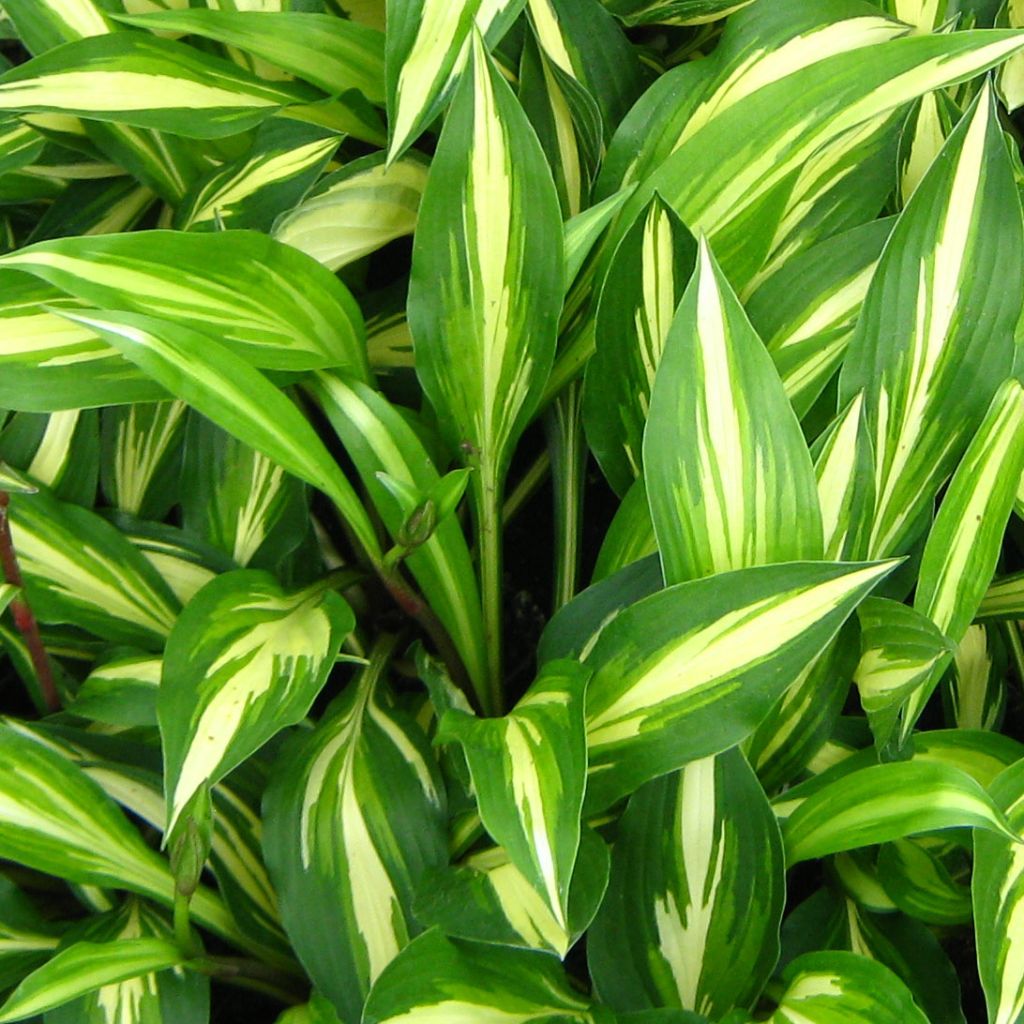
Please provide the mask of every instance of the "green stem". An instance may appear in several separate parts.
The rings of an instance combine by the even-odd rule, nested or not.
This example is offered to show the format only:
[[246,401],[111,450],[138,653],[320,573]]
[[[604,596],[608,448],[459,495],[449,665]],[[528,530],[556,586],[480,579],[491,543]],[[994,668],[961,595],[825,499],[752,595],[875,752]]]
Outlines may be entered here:
[[542,485],[551,467],[550,453],[546,449],[537,458],[517,483],[505,501],[502,512],[504,522],[506,526],[519,512]]
[[200,950],[190,923],[189,905],[190,901],[189,897],[176,889],[173,907],[173,924],[176,943],[185,957],[194,957]]
[[488,663],[488,686],[484,708],[486,714],[499,715],[504,711],[504,697],[502,681],[503,651],[503,530],[501,489],[493,467],[485,458],[474,476],[474,505],[476,518],[481,592],[485,643]]
[[545,414],[545,422],[551,459],[554,499],[556,571],[552,610],[557,611],[576,595],[580,549],[580,525],[582,514],[584,476],[586,463],[586,448],[582,430],[582,384],[578,379],[570,383]]

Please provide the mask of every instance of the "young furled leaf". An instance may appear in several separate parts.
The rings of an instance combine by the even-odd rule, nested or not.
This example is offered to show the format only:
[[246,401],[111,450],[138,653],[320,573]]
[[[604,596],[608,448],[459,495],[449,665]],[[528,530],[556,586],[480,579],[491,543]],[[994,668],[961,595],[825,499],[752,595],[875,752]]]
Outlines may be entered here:
[[340,597],[317,586],[293,593],[284,592],[270,575],[252,569],[223,574],[206,585],[184,609],[168,639],[157,706],[164,754],[169,833],[182,809],[203,783],[215,783],[285,727],[301,721],[327,679],[341,643],[354,626],[354,614]]
[[[299,958],[320,990],[329,997],[345,1020],[358,1020],[370,987],[417,931],[410,910],[414,886],[425,873],[447,862],[443,787],[424,735],[412,719],[392,709],[380,678],[385,662],[378,656],[346,690],[314,731],[296,736],[277,762],[264,804],[264,849],[271,876],[280,895],[282,918]],[[325,935],[337,936],[337,941],[324,942]]]

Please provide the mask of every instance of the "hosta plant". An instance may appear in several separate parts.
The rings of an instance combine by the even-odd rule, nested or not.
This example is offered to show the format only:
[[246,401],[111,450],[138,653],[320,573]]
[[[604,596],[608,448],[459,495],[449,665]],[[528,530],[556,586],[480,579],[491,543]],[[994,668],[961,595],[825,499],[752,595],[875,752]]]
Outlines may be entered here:
[[1016,0],[22,0],[1,0],[0,164],[0,1024],[204,1024],[207,1020],[303,1024],[1019,1024],[1024,1018],[1024,228],[1018,106],[1024,105],[1024,6]]

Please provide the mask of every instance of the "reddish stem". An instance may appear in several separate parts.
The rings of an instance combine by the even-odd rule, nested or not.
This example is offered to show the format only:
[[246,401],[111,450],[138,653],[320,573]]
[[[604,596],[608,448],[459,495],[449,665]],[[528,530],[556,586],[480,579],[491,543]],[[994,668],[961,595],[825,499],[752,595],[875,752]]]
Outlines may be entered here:
[[[39,631],[38,623],[24,595],[12,600],[10,607],[15,625],[23,637],[38,680],[44,704],[51,711],[60,710],[61,704],[49,659]],[[11,535],[9,521],[9,493],[0,490],[0,567],[6,582],[18,588],[20,595],[24,594],[23,582]]]

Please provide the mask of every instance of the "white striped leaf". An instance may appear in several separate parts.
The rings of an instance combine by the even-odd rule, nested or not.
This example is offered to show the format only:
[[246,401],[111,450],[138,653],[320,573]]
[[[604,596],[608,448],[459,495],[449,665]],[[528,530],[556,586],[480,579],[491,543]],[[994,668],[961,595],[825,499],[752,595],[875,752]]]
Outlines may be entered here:
[[581,831],[579,852],[572,879],[565,925],[560,924],[537,889],[515,866],[504,849],[495,847],[474,853],[467,857],[461,867],[427,875],[422,882],[413,907],[414,915],[425,927],[438,926],[449,936],[498,945],[544,950],[563,958],[593,921],[608,883],[610,863],[608,847],[593,830],[585,828]]
[[976,619],[984,621],[1006,619],[1011,620],[1024,619],[1024,571],[1010,575],[998,577],[991,582],[977,610]]
[[26,977],[0,1008],[0,1022],[6,1024],[53,1008],[101,988],[140,978],[181,965],[184,958],[175,943],[165,938],[120,938],[107,942],[80,941],[62,950],[46,964]]
[[14,24],[18,37],[30,52],[39,53],[73,39],[105,34],[113,30],[114,25],[105,6],[93,0],[5,0],[4,11]]
[[989,1024],[1018,1024],[1024,1017],[1024,941],[1019,924],[1024,908],[1024,861],[1021,835],[1024,828],[1024,762],[1017,762],[997,777],[990,789],[993,800],[1006,814],[1016,842],[999,836],[976,834],[974,848],[975,855],[972,888],[979,971],[985,993]]
[[466,43],[473,29],[481,0],[387,0],[386,69],[386,91],[389,132],[388,162],[392,162],[402,155],[441,111],[464,54]]
[[93,235],[129,231],[137,225],[153,206],[157,196],[146,186],[137,184],[133,179],[122,177],[112,179],[71,181],[39,221],[32,236],[33,241],[76,235]]
[[189,601],[201,587],[218,573],[234,569],[238,566],[219,551],[197,541],[176,527],[153,523],[118,514],[114,518],[133,545],[156,570],[183,606]]
[[696,263],[695,239],[672,211],[655,195],[644,214],[620,242],[603,285],[597,311],[595,350],[587,369],[584,411],[587,439],[607,479],[621,496],[641,474],[643,432],[649,410],[651,393],[673,317]]
[[437,742],[458,742],[466,756],[481,817],[485,828],[539,893],[561,929],[568,932],[569,889],[580,841],[580,819],[586,782],[587,757],[584,722],[584,694],[588,674],[577,662],[566,660],[548,663],[515,708],[502,718],[479,718],[456,710],[448,711],[440,721]]
[[903,126],[900,142],[899,161],[899,190],[901,202],[904,207],[920,183],[962,114],[944,91],[936,91],[925,95],[915,103]]
[[243,569],[217,577],[204,587],[185,608],[168,638],[158,699],[158,713],[164,757],[169,833],[182,810],[202,785],[215,783],[285,727],[301,722],[327,679],[341,643],[354,627],[354,616],[341,597],[317,587],[291,593],[285,592],[268,573]]
[[418,929],[410,913],[413,891],[421,876],[447,863],[444,792],[434,757],[419,725],[392,707],[380,681],[382,663],[371,661],[371,666],[353,681],[313,732],[296,737],[275,764],[264,806],[264,850],[271,876],[280,895],[282,919],[297,954],[312,979],[346,1020],[358,1020],[369,989]]
[[148,847],[113,802],[81,770],[53,748],[19,734],[6,723],[0,726],[0,857],[76,882],[150,893],[166,891],[168,899],[172,890],[166,864]]
[[45,144],[45,138],[34,128],[15,117],[5,117],[0,120],[0,175],[34,163],[42,154]]
[[874,506],[873,452],[863,409],[863,394],[858,394],[835,418],[814,446],[815,470],[824,536],[825,557],[836,559],[849,557],[866,543],[871,511]]
[[154,519],[164,516],[177,499],[175,488],[168,485],[168,479],[176,479],[185,420],[186,406],[178,400],[156,403],[144,403],[106,408],[102,414],[102,432],[103,454],[100,469],[104,494],[112,506],[128,513]]
[[20,589],[12,584],[6,583],[0,584],[0,615],[4,611],[13,600],[19,596]]
[[268,232],[277,217],[297,204],[319,177],[328,161],[338,148],[339,138],[318,128],[289,121],[273,121],[261,128],[251,150],[239,159],[221,165],[194,181],[175,211],[174,225],[178,230],[215,231],[226,229],[250,229]]
[[492,1021],[504,1024],[537,1024],[555,1020],[569,1024],[607,1024],[610,1018],[574,990],[557,960],[543,953],[491,947],[448,939],[435,929],[413,941],[380,976],[371,992],[362,1015],[362,1024],[432,1024],[443,1020],[447,1024],[481,1024]]
[[[658,191],[692,229],[705,231],[733,284],[741,289],[759,268],[774,238],[771,211],[778,215],[792,176],[814,152],[859,125],[893,110],[934,88],[973,77],[1024,47],[1024,38],[1012,32],[963,32],[893,38],[907,31],[898,24],[864,14],[798,35],[773,52],[764,68],[751,61],[748,46],[757,46],[758,20],[771,18],[771,6],[752,5],[748,19],[742,11],[737,20],[750,34],[732,51],[745,60],[718,90],[719,100],[705,103],[698,116],[691,116],[702,94],[690,95],[681,109],[686,132],[680,137],[675,121],[666,117],[664,148],[655,154],[652,168],[622,211],[621,230],[630,225],[653,193]],[[792,22],[792,7],[778,8]]]
[[985,267],[998,265],[1001,272],[1017,273],[1024,264],[1024,239],[1012,173],[989,89],[985,89],[945,146],[898,221],[873,278],[840,379],[840,399],[845,403],[861,390],[875,452],[876,507],[867,551],[873,555],[902,553],[912,541],[920,519],[978,427],[1000,383],[1008,376],[1013,358],[1013,331],[1020,309],[1018,299],[997,288]]
[[515,442],[536,406],[552,363],[563,279],[562,228],[556,192],[543,154],[527,118],[477,38],[470,63],[453,100],[432,165],[415,236],[407,318],[416,344],[417,374],[451,445],[467,444],[482,454],[480,471],[474,475],[474,489],[494,488]]
[[71,410],[111,404],[160,399],[167,395],[159,385],[150,381],[87,327],[71,324],[53,311],[60,308],[81,308],[82,304],[43,282],[16,271],[0,269],[0,407],[37,412]]
[[901,603],[884,598],[870,597],[857,609],[861,627],[861,652],[854,678],[860,695],[861,705],[867,715],[878,751],[883,751],[892,739],[900,712],[910,696],[931,677],[939,675],[950,662],[955,648],[953,643],[928,617]]
[[90,720],[127,727],[155,727],[157,723],[156,705],[162,665],[162,659],[149,654],[119,654],[93,670],[83,682],[69,708],[73,714]]
[[645,486],[641,477],[628,490],[606,533],[599,552],[593,575],[595,583],[612,575],[630,564],[657,552],[657,543]]
[[32,495],[11,495],[9,513],[12,537],[25,580],[25,594],[37,617],[44,622],[71,623],[110,641],[135,644],[149,649],[161,647],[174,622],[180,605],[162,579],[117,529],[88,509],[62,502],[42,492]]
[[351,89],[359,90],[369,102],[382,105],[384,101],[384,38],[382,33],[366,26],[330,15],[302,11],[245,9],[194,9],[163,11],[139,15],[118,15],[116,21],[157,31],[199,36],[246,51],[320,88],[328,95],[342,95]]
[[565,289],[567,293],[576,280],[599,238],[622,205],[633,191],[633,187],[627,187],[590,206],[575,216],[566,221],[564,231],[564,247],[566,272]]
[[80,963],[81,974],[74,968],[66,974],[62,970],[46,991],[64,995],[73,987],[89,985],[90,991],[48,1011],[45,1017],[47,1024],[206,1024],[209,1017],[209,980],[200,974],[188,972],[176,965],[171,970],[157,969],[93,988],[92,967],[98,968],[109,952],[112,960],[115,946],[123,941],[133,945],[141,941],[173,941],[173,929],[160,914],[135,900],[128,900],[120,910],[87,921],[67,935],[57,956],[62,956],[72,948],[78,948],[87,955],[90,946],[97,946],[97,963]]
[[889,217],[837,234],[790,259],[758,286],[745,304],[749,319],[771,355],[788,396],[799,417],[805,416],[840,364],[853,333],[857,317],[877,261],[894,222]]
[[740,570],[671,587],[624,610],[603,631],[584,662],[595,671],[586,694],[589,767],[587,807],[600,810],[648,780],[675,769],[691,760],[726,750],[750,734],[792,682],[828,644],[857,604],[893,567],[892,563],[865,565],[798,563]]
[[949,764],[917,760],[872,765],[846,774],[819,788],[801,802],[782,823],[788,865],[845,850],[854,849],[932,830],[971,827],[1013,837],[1005,818],[982,787],[964,771]]
[[785,891],[783,850],[778,827],[760,784],[739,749],[692,762],[679,772],[651,782],[633,795],[616,833],[610,887],[588,938],[588,960],[597,993],[616,1011],[626,1011],[667,1006],[695,1010],[716,1020],[735,1006],[750,1005],[775,967]]
[[218,138],[250,128],[288,106],[312,104],[323,97],[316,89],[296,84],[267,83],[223,59],[210,56],[184,44],[135,32],[118,32],[76,40],[7,71],[0,79],[0,109],[22,113],[53,112],[165,131],[187,137]]
[[[996,79],[999,96],[1011,113],[1024,104],[1024,60],[1018,55],[1009,59],[999,70]],[[1021,28],[1024,24],[1024,7],[1019,0],[1004,0],[999,9],[998,22],[1013,28]]]
[[281,466],[218,428],[202,417],[192,415],[189,420],[185,442],[180,500],[182,526],[187,533],[224,552],[237,565],[274,571],[302,541],[308,529],[308,504],[305,486]]
[[630,26],[653,24],[684,25],[704,24],[723,18],[749,4],[753,0],[602,0],[604,6]]
[[[962,639],[979,606],[995,570],[1016,490],[1015,484],[1024,468],[1024,386],[1011,378],[1000,387],[950,483],[924,547],[913,606],[937,625],[955,644]],[[938,667],[911,692],[903,712],[900,741],[905,741],[937,682],[941,671]]]
[[654,385],[644,448],[644,471],[649,502],[667,581],[677,582],[759,564],[821,558],[823,551],[820,514],[813,468],[807,446],[771,361],[703,238],[697,268],[672,323]]
[[[407,515],[394,496],[381,482],[379,473],[428,495],[437,488],[441,479],[428,452],[409,421],[381,395],[357,381],[338,374],[319,374],[311,391],[344,444],[386,528],[396,540]],[[448,631],[478,693],[482,696],[486,677],[486,654],[477,585],[468,547],[456,517],[447,515],[437,524],[430,536],[404,559],[432,607]]]
[[272,232],[275,238],[306,253],[331,270],[336,270],[381,248],[389,242],[412,233],[416,225],[419,206],[427,181],[427,165],[415,152],[388,164],[382,154],[375,154],[353,161],[337,172],[322,179],[300,203],[277,219]]
[[862,1021],[874,1024],[929,1024],[928,1019],[914,1001],[911,993],[895,973],[881,964],[867,957],[844,951],[805,953],[785,967],[781,981],[786,987],[778,1008],[764,1024],[851,1024]]
[[199,233],[148,231],[106,236],[59,239],[21,249],[0,259],[0,263],[31,273],[92,306],[164,317],[207,332],[259,368],[297,370],[339,365],[364,378],[368,374],[361,312],[345,286],[311,259],[257,232]]
[[958,728],[981,730],[997,730],[1002,722],[1007,700],[1006,669],[1005,650],[994,629],[980,624],[968,626],[955,652],[951,671],[947,678],[947,691],[949,704],[948,723]]
[[970,923],[972,911],[968,855],[961,845],[932,837],[897,839],[882,845],[878,852],[878,878],[891,900],[903,913],[929,924],[948,927]]
[[64,317],[89,327],[154,379],[233,436],[328,495],[338,507],[371,559],[379,557],[379,546],[373,526],[346,478],[310,425],[291,401],[254,367],[210,336],[158,318],[134,314],[101,311],[88,314],[63,313]]

